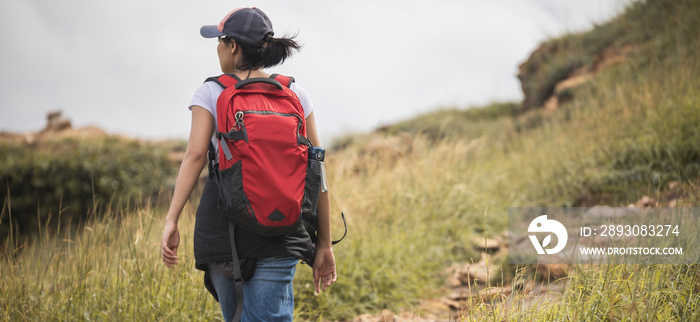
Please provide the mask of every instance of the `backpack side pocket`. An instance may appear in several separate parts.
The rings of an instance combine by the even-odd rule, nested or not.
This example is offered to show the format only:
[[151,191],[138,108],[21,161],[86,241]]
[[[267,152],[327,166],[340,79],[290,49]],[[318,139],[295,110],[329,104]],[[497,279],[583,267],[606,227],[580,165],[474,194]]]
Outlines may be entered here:
[[316,236],[318,211],[317,208],[321,186],[322,177],[321,176],[321,164],[318,160],[309,159],[306,176],[304,200],[302,206],[302,217],[304,221],[304,225],[315,243]]
[[219,189],[219,207],[222,212],[229,220],[236,221],[235,218],[238,213],[239,217],[242,214],[248,217],[254,218],[254,214],[250,214],[247,199],[244,193],[242,182],[242,173],[241,160],[233,164],[230,168],[219,171],[216,172]]

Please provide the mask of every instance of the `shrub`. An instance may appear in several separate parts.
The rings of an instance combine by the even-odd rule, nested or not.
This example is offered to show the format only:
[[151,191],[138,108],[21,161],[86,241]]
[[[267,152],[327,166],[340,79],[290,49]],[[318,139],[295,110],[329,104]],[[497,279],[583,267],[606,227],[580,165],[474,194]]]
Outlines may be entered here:
[[0,194],[5,201],[0,222],[0,238],[4,239],[12,231],[16,234],[24,235],[35,231],[39,225],[55,224],[60,216],[62,222],[79,222],[94,214],[100,214],[103,209],[121,204],[128,207],[137,205],[147,196],[157,193],[161,188],[165,178],[173,172],[162,148],[133,140],[104,137],[105,138],[82,139],[70,138],[40,142],[33,146],[28,146],[22,143],[8,142],[0,143]]

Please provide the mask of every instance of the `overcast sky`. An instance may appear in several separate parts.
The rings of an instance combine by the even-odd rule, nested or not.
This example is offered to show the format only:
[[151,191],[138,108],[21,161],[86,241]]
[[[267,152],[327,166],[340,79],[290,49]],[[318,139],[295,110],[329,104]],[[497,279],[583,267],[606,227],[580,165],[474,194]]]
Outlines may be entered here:
[[271,18],[277,36],[296,33],[304,48],[283,65],[268,71],[294,76],[314,102],[319,130],[325,142],[344,133],[366,131],[434,109],[447,106],[464,107],[498,101],[523,99],[516,69],[543,40],[569,32],[589,29],[596,23],[605,22],[622,10],[627,0],[576,0],[410,1],[312,1],[308,0],[242,1],[125,0],[113,1],[82,0],[0,0],[0,131],[27,132],[43,129],[47,111],[61,110],[76,128],[95,124],[110,132],[145,138],[188,138],[190,121],[188,106],[195,89],[208,77],[221,74],[216,53],[216,40],[201,38],[198,29],[204,24],[217,24],[233,7],[258,6]]

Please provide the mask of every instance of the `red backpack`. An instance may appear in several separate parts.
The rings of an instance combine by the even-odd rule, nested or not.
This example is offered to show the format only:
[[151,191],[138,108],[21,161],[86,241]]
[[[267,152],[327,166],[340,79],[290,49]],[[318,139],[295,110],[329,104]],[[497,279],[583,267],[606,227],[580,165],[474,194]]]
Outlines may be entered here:
[[297,231],[302,223],[302,219],[315,217],[316,208],[320,178],[306,178],[315,174],[308,170],[308,149],[313,146],[306,136],[306,126],[304,110],[297,96],[289,87],[294,78],[274,74],[269,78],[254,78],[241,80],[231,73],[207,79],[216,82],[224,88],[217,101],[217,127],[216,136],[219,140],[218,166],[213,164],[213,177],[219,187],[219,208],[229,220],[256,234],[269,237],[281,236]]
[[[322,179],[322,169],[323,149],[313,147],[306,135],[305,113],[298,97],[290,88],[293,78],[274,74],[267,78],[256,78],[241,80],[232,73],[206,79],[215,82],[224,88],[217,101],[217,127],[216,136],[219,141],[219,159],[215,160],[214,148],[210,145],[210,175],[219,187],[219,208],[229,220],[229,230],[233,263],[233,271],[237,303],[234,321],[240,321],[243,304],[243,282],[252,276],[250,265],[242,272],[235,244],[235,225],[239,225],[256,234],[269,237],[274,237],[296,232],[303,226],[316,247],[317,206]],[[314,156],[309,163],[309,148]],[[312,257],[304,260],[311,265]]]

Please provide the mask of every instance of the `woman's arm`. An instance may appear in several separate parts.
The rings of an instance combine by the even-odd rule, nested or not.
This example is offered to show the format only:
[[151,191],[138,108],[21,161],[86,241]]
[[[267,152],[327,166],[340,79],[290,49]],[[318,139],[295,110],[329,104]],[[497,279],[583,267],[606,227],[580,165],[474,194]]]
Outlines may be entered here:
[[[325,291],[337,278],[335,266],[335,259],[332,251],[331,234],[330,205],[329,191],[320,193],[318,204],[318,230],[317,232],[318,240],[313,267],[313,275],[316,292],[320,292],[321,288]],[[306,119],[306,123],[307,135],[314,146],[321,146],[316,125],[313,111]]]
[[208,148],[214,128],[214,120],[210,112],[199,106],[192,106],[192,121],[190,135],[186,151],[178,173],[174,192],[170,207],[165,220],[165,225],[161,245],[161,249],[163,261],[167,267],[171,268],[178,263],[177,249],[179,245],[179,232],[177,226],[180,214],[191,194],[202,170],[206,162]]

